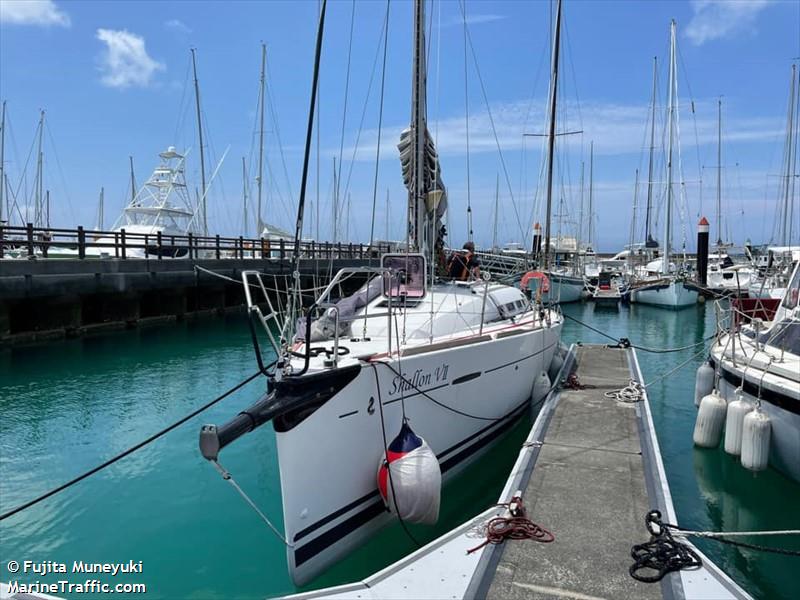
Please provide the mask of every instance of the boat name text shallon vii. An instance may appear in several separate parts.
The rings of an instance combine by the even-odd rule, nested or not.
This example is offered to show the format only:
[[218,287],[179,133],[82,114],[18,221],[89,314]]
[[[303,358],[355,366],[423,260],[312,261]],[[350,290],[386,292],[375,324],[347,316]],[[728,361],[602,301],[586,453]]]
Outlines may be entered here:
[[431,384],[446,381],[449,365],[443,364],[431,372],[427,372],[418,368],[410,378],[407,374],[398,375],[392,380],[392,389],[388,392],[390,396],[400,392],[409,391],[413,389],[418,389]]

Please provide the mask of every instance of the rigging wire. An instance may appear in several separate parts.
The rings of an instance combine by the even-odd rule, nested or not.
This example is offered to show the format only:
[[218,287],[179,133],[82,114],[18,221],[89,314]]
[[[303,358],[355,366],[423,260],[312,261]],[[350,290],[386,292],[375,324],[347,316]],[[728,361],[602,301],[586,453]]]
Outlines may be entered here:
[[[523,243],[527,248],[527,243],[528,237],[526,229],[522,224],[505,160],[499,140],[493,116],[483,80],[478,62],[476,53],[468,27],[465,22],[465,31],[468,43],[483,97],[497,149],[499,154],[500,160],[510,197],[522,236]],[[459,0],[459,4],[464,20],[466,23],[464,0]]]
[[[108,467],[136,451],[148,445],[221,401],[262,375],[262,371],[257,371],[214,399],[145,439],[121,452],[109,459],[61,485],[0,515],[0,522],[45,500],[63,491],[98,472]],[[265,367],[265,371],[272,367],[274,362]]]
[[375,219],[376,214],[377,196],[380,159],[381,141],[383,117],[385,84],[386,66],[389,28],[388,26],[391,0],[387,0],[386,5],[386,16],[385,18],[387,25],[384,29],[383,51],[383,55],[381,79],[378,124],[375,166],[373,188],[372,211],[369,242],[371,247],[374,241]]
[[[347,111],[349,95],[352,48],[354,27],[355,7],[355,0],[352,0],[351,7],[351,13],[346,71],[344,95],[341,131],[337,180],[335,193],[337,198],[341,197],[340,194],[341,182],[342,160],[344,145],[345,132]],[[339,215],[334,215],[335,220]],[[380,137],[380,129],[378,134]]]

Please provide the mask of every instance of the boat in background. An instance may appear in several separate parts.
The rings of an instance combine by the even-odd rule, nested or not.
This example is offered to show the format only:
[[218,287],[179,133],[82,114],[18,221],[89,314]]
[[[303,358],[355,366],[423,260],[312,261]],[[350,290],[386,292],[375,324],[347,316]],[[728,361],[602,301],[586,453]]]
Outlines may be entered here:
[[651,262],[645,267],[646,275],[635,279],[631,284],[631,302],[654,305],[659,307],[677,309],[693,305],[697,302],[698,294],[696,287],[687,284],[688,276],[686,265],[674,265],[670,260],[670,254],[672,235],[672,216],[674,199],[673,182],[673,146],[677,139],[677,120],[678,104],[677,93],[676,24],[673,19],[670,28],[670,53],[669,86],[667,114],[667,174],[663,253],[661,257]]

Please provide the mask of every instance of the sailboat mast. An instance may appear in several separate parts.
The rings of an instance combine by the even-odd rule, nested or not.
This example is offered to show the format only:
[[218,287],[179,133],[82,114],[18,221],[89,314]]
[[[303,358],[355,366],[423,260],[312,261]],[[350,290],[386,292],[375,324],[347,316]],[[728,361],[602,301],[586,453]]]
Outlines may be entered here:
[[96,229],[99,231],[104,231],[104,189],[105,188],[101,187],[99,199],[98,212],[98,221]]
[[424,35],[425,26],[424,7],[424,0],[415,0],[414,7],[414,44],[412,94],[412,123],[411,127],[414,143],[412,170],[413,187],[410,193],[409,204],[409,210],[412,226],[411,245],[414,250],[427,254],[427,250],[424,230],[426,211],[426,179],[425,164],[426,138],[426,59]]
[[263,230],[262,211],[263,162],[264,140],[264,129],[265,95],[266,91],[265,84],[266,46],[262,43],[260,82],[260,114],[259,137],[259,158],[257,184],[257,206],[256,229],[256,235],[260,236]]
[[498,228],[499,194],[499,172],[496,177],[496,190],[495,195],[494,218],[492,250],[496,252],[497,246],[497,232]]
[[41,227],[43,220],[43,133],[45,113],[42,109],[40,113],[40,118],[38,132],[37,169],[34,215],[34,226]]
[[136,187],[134,171],[134,166],[133,157],[129,155],[130,173],[131,197],[131,203],[135,199],[136,193]]
[[584,161],[581,162],[580,181],[580,203],[579,220],[577,230],[577,234],[576,247],[580,250],[583,234],[584,208]]
[[[5,179],[4,158],[5,123],[6,109],[6,101],[2,101],[2,114],[0,117],[0,222],[3,222],[3,212],[5,187],[4,183]],[[7,217],[10,225],[10,214],[8,214]]]
[[632,216],[630,234],[630,243],[628,255],[629,261],[628,259],[629,264],[632,264],[634,254],[633,253],[635,241],[637,219],[638,205],[639,174],[638,167],[635,171],[635,178],[634,195]]
[[45,196],[45,206],[46,210],[45,215],[45,220],[46,226],[49,230],[50,226],[50,191],[46,189]]
[[386,227],[385,238],[387,242],[390,238],[389,237],[390,227],[390,193],[387,187],[386,194],[385,221],[385,229]]
[[718,233],[717,246],[722,246],[721,201],[721,173],[722,169],[721,152],[721,98],[718,101],[718,143],[717,178],[717,215],[717,231]]
[[593,248],[593,223],[594,219],[593,204],[593,140],[590,143],[590,160],[589,183],[588,208],[588,223],[587,242],[588,246]]
[[332,241],[337,242],[338,226],[337,220],[338,221],[337,215],[339,208],[338,206],[337,179],[336,158],[334,155],[333,160],[333,191],[332,214]]
[[667,198],[665,210],[664,239],[664,244],[662,264],[662,274],[669,274],[669,259],[671,247],[671,227],[673,192],[672,188],[673,174],[673,142],[674,124],[676,64],[675,56],[676,52],[676,22],[672,19],[670,30],[670,54],[669,77],[668,108],[668,141],[667,164]]
[[[243,189],[243,232],[246,236],[247,232],[247,225],[248,219],[247,208],[248,184],[246,168],[246,159],[243,155],[242,160],[242,167]],[[261,231],[256,231],[256,237],[260,236]]]
[[794,142],[793,144],[795,102],[796,86],[796,65],[792,64],[792,69],[790,89],[788,118],[787,129],[787,155],[784,194],[783,219],[782,230],[782,245],[787,246],[791,243],[789,230],[790,224],[790,202],[792,198],[791,192],[793,185],[792,179],[794,158],[793,159]]
[[652,101],[651,124],[648,171],[648,180],[645,227],[645,247],[650,246],[652,241],[651,224],[653,189],[653,178],[655,139],[656,96],[657,92],[657,57],[653,58],[653,80]]
[[192,47],[191,51],[195,93],[196,114],[197,118],[199,145],[201,180],[201,192],[203,232],[206,237],[208,234],[208,229],[206,205],[206,190],[205,163],[204,146],[200,103],[199,84],[197,76],[196,63],[196,49]]
[[550,117],[548,143],[548,159],[547,192],[545,231],[544,269],[548,269],[550,254],[551,232],[552,194],[554,162],[556,115],[556,107],[560,36],[562,1],[558,0],[557,5],[552,53],[552,65],[550,93]]

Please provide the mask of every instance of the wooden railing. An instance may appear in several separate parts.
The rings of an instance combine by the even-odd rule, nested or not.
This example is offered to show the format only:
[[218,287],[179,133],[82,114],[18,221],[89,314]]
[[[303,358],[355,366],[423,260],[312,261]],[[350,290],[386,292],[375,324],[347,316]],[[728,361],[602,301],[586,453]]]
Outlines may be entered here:
[[[239,237],[185,235],[146,234],[129,232],[122,228],[117,231],[105,231],[87,230],[80,226],[75,229],[38,228],[29,223],[26,227],[0,226],[0,258],[6,258],[143,259],[183,258],[188,259],[256,259],[291,259],[295,244],[290,240],[271,240]],[[370,245],[336,242],[301,241],[300,252],[302,258],[337,259],[361,259],[376,258],[392,249],[389,243],[380,243]]]

